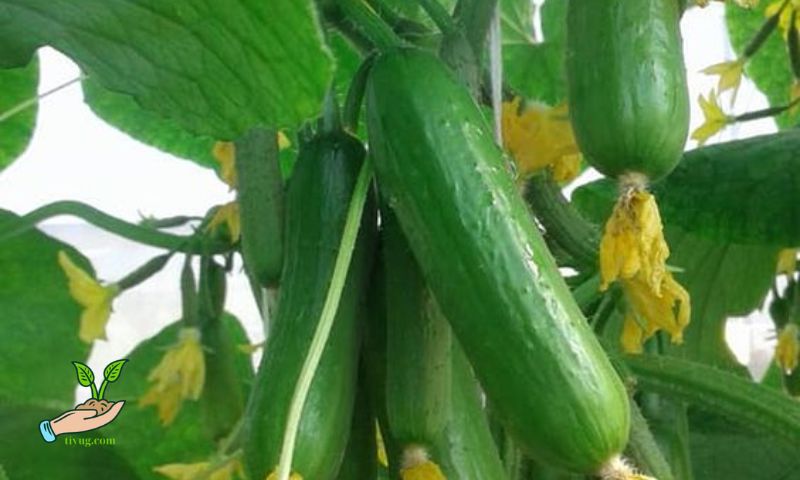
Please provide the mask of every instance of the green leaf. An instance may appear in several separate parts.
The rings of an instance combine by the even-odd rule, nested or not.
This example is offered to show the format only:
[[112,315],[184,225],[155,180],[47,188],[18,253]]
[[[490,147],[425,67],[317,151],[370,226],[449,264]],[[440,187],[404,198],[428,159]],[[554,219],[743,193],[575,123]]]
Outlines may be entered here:
[[81,386],[88,387],[94,383],[94,376],[93,372],[90,367],[80,362],[74,361],[72,362],[75,367],[78,381]]
[[[748,61],[745,72],[768,98],[770,105],[775,106],[786,105],[790,100],[790,90],[793,80],[786,44],[778,27],[763,44],[756,54]],[[751,9],[737,8],[726,8],[726,20],[730,39],[737,53],[741,54],[748,43],[755,35],[766,19],[764,10],[776,0],[760,1],[758,6]],[[784,113],[775,118],[779,126],[786,127],[794,123],[797,119],[791,117],[789,113]],[[732,59],[719,58],[719,62]]]
[[514,42],[529,43],[533,41],[533,2],[529,0],[500,0],[500,6],[501,22],[503,41],[510,43]]
[[[184,402],[174,422],[166,427],[161,425],[155,408],[151,406],[141,407],[137,405],[139,398],[147,392],[150,386],[147,378],[152,369],[160,362],[164,354],[178,339],[178,332],[184,325],[177,322],[166,327],[157,334],[139,345],[129,354],[125,377],[114,385],[112,401],[126,400],[126,405],[117,420],[102,429],[105,434],[117,438],[116,451],[130,463],[140,478],[154,480],[164,478],[152,472],[155,466],[171,463],[188,463],[204,461],[216,450],[216,445],[206,426],[206,413],[201,400]],[[227,313],[223,318],[226,331],[230,332],[233,343],[246,343],[246,337],[238,321]],[[239,381],[248,382],[248,376],[241,375]],[[249,358],[242,355],[244,362]]]
[[696,234],[721,241],[787,247],[800,245],[800,147],[800,130],[790,130],[784,132],[714,145],[687,152],[678,167],[665,179],[653,187],[665,222]]
[[[533,43],[531,35],[523,36],[518,30],[532,31],[532,27],[525,23],[530,18],[526,13],[524,4],[531,2],[515,0],[506,0],[503,4],[504,26],[508,16],[517,20],[512,32],[517,33],[507,36],[504,31],[503,60],[504,81],[516,93],[528,99],[537,100],[554,106],[565,100],[564,52],[566,13],[566,0],[547,0],[541,8],[542,28],[544,39],[543,43]],[[516,16],[512,15],[509,11],[515,12]]]
[[115,382],[119,377],[121,373],[122,368],[128,360],[126,359],[122,359],[110,363],[106,367],[104,371],[104,379],[110,383]]
[[212,155],[212,150],[216,140],[210,136],[194,135],[181,128],[176,122],[153,111],[142,108],[133,97],[110,91],[100,85],[95,79],[87,78],[82,83],[85,102],[97,116],[137,140],[171,154],[194,162],[204,167],[217,168],[217,163]]
[[[87,260],[73,248],[34,229],[0,243],[0,313],[0,393],[0,404],[25,399],[26,404],[64,410],[74,407],[75,375],[71,362],[77,359],[85,361],[90,347],[78,339],[78,320],[81,313],[80,306],[70,297],[66,278],[57,261],[58,250],[64,250],[76,264],[91,274],[92,270]],[[19,216],[0,209],[0,224],[12,229],[20,226]],[[46,355],[46,365],[42,365],[42,354]]]
[[69,0],[0,0],[0,39],[15,39],[11,48],[0,48],[0,59],[6,59],[22,45],[51,45],[74,59],[88,75],[109,90],[130,95],[143,107],[170,118],[189,132],[224,140],[235,139],[250,127],[259,124],[280,127],[293,126],[318,112],[333,69],[329,52],[322,42],[312,0],[247,0],[225,3],[184,0],[85,0],[78,4]]
[[[27,147],[32,136],[36,121],[38,109],[38,101],[6,119],[0,121],[0,171],[11,164]],[[34,57],[26,66],[18,68],[0,70],[0,89],[3,93],[0,97],[0,114],[16,107],[22,103],[36,97],[39,77],[39,68],[38,57]]]
[[[122,436],[116,437],[105,435],[107,428],[83,433],[59,435],[53,444],[44,442],[39,430],[39,423],[44,420],[50,420],[62,415],[63,411],[26,405],[11,404],[0,404],[0,461],[9,478],[16,480],[56,479],[63,480],[105,479],[134,480],[138,479],[128,463],[120,457],[118,446],[125,441]],[[134,410],[134,405],[126,405],[112,425],[121,421],[126,415],[126,409]],[[98,444],[85,445],[77,442],[97,442]]]

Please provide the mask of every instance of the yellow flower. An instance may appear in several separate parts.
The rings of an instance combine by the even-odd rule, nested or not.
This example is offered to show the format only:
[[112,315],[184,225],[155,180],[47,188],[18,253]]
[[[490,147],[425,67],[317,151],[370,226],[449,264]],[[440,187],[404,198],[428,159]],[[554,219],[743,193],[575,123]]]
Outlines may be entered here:
[[623,194],[617,202],[611,216],[606,224],[600,246],[600,256],[601,290],[605,290],[613,281],[620,280],[628,302],[628,309],[625,316],[621,341],[624,352],[640,353],[642,343],[659,330],[665,330],[671,335],[672,341],[678,343],[682,341],[682,333],[690,319],[690,301],[688,293],[673,277],[666,267],[669,249],[663,235],[663,228],[656,202],[652,194],[637,188],[632,188]]
[[[787,6],[782,11],[780,10],[785,0],[777,0],[768,5],[765,11],[765,17],[771,17],[775,15],[780,11],[779,26],[785,39],[786,38],[792,18],[793,12],[797,10],[800,14],[800,0],[790,0]],[[795,15],[795,22],[796,28],[800,29],[800,15]]]
[[719,75],[718,88],[718,94],[728,90],[733,90],[733,97],[734,99],[740,85],[744,66],[748,58],[743,57],[736,60],[718,63],[705,68],[701,72],[710,75]]
[[656,295],[649,285],[638,277],[622,281],[623,290],[628,302],[628,308],[625,315],[621,342],[623,349],[626,353],[641,353],[643,342],[649,338],[659,330],[663,330],[670,334],[673,343],[681,343],[683,330],[689,324],[691,311],[689,293],[673,278],[671,273],[667,271],[664,276],[664,280],[661,286],[661,295]]
[[[278,475],[276,471],[274,471],[268,475],[266,479],[267,480],[276,480],[278,479]],[[303,480],[302,476],[296,473],[291,473],[289,479],[292,480]]]
[[541,105],[528,106],[520,114],[519,110],[521,99],[515,98],[512,102],[503,102],[502,117],[503,143],[514,159],[521,177],[524,178],[548,166],[554,169],[554,177],[559,181],[569,181],[579,174],[580,151],[577,147],[565,104],[552,108]]
[[214,214],[207,226],[207,231],[212,231],[218,228],[224,223],[227,227],[229,236],[232,244],[236,243],[239,239],[241,235],[241,222],[238,202],[233,201],[219,207]]
[[195,400],[199,399],[203,389],[205,378],[205,365],[199,328],[190,327],[180,330],[178,342],[168,349],[157,366],[149,373],[148,380],[153,385],[140,399],[140,406],[157,405],[159,417],[163,425],[168,425],[175,419],[183,401],[187,399]]
[[698,100],[706,121],[692,133],[691,138],[697,140],[698,144],[702,145],[711,137],[723,129],[726,125],[732,121],[732,118],[724,113],[719,105],[716,93],[712,90],[709,95],[707,100],[701,95]]
[[83,342],[90,343],[98,338],[105,339],[105,328],[111,313],[113,300],[119,292],[118,287],[114,284],[103,286],[86,272],[73,263],[69,256],[61,250],[58,254],[58,261],[68,280],[69,291],[74,300],[84,308],[80,318],[79,337]]
[[423,447],[419,445],[409,445],[404,450],[402,464],[400,471],[400,476],[402,480],[446,480],[446,478],[436,463],[430,460],[427,450]]
[[798,355],[800,355],[800,341],[798,341],[798,335],[800,331],[795,324],[790,323],[782,329],[778,337],[778,341],[775,353],[775,357],[778,364],[788,376],[798,365]]
[[792,275],[796,270],[797,254],[800,249],[796,248],[786,248],[788,249],[783,249],[779,252],[776,270],[776,273],[783,274]]
[[245,478],[245,476],[242,465],[239,459],[234,457],[226,460],[217,464],[208,461],[188,464],[175,463],[154,467],[153,471],[173,480],[232,480],[235,478]]
[[220,166],[219,174],[223,181],[232,189],[237,188],[238,180],[235,165],[235,144],[232,142],[217,141],[213,146],[212,153],[214,157]]

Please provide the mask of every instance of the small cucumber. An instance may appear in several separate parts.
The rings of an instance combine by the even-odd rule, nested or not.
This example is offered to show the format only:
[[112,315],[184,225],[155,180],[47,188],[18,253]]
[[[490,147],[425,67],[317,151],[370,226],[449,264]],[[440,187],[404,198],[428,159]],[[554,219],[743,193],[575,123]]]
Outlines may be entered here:
[[568,2],[566,64],[570,115],[577,141],[588,162],[606,176],[615,178],[628,173],[644,174],[651,182],[668,174],[680,160],[687,136],[689,123],[689,102],[679,25],[681,12],[677,0],[622,0],[604,1],[574,0]]
[[275,287],[281,272],[283,257],[284,196],[283,183],[279,162],[279,149],[276,130],[256,127],[252,129],[236,141],[236,157],[235,166],[238,180],[237,197],[239,205],[241,224],[241,248],[246,272],[263,287]]
[[[350,200],[365,153],[358,140],[340,131],[317,135],[301,147],[300,154],[287,190],[286,254],[274,324],[267,342],[248,406],[244,435],[245,463],[251,478],[262,479],[277,467],[289,409],[299,374],[317,325],[333,271]],[[368,276],[376,221],[373,207],[367,206],[334,323],[304,407],[294,450],[293,472],[308,480],[326,480],[335,478],[343,456],[350,430],[357,375],[361,297]]]
[[628,399],[625,389],[576,304],[529,213],[479,107],[455,76],[432,55],[415,49],[401,48],[386,52],[375,61],[367,86],[367,127],[380,190],[395,213],[428,284],[498,414],[519,444],[538,459],[578,472],[594,473],[621,454],[627,440],[629,425]]
[[469,480],[503,480],[508,479],[491,433],[486,413],[482,406],[480,388],[469,364],[460,346],[455,341],[452,347],[451,404],[446,428],[438,438],[434,448],[437,458],[441,460],[442,469],[448,479]]
[[403,448],[403,469],[414,467],[411,461],[437,463],[435,458],[428,458],[433,442],[446,426],[450,404],[451,337],[450,328],[425,285],[422,275],[394,216],[388,211],[382,210],[382,236],[383,256],[386,278],[386,319],[387,323],[386,386],[387,415],[392,436]]

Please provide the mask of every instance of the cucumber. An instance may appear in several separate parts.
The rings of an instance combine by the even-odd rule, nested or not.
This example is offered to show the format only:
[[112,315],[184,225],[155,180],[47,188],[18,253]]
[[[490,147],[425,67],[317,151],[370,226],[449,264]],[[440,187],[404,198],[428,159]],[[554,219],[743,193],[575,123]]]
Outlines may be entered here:
[[450,355],[451,343],[450,328],[425,286],[424,281],[405,239],[393,215],[388,212],[382,216],[383,256],[386,274],[387,364],[386,396],[389,425],[395,438],[400,442],[427,444],[444,429],[447,418],[447,410],[450,403]]
[[363,367],[359,377],[356,395],[355,406],[353,414],[351,430],[343,460],[336,478],[340,480],[376,480],[378,469],[376,436],[375,421],[370,404],[367,384],[364,380]]
[[[363,147],[356,139],[339,130],[316,136],[302,146],[287,192],[286,253],[274,325],[267,341],[246,414],[243,436],[245,465],[251,478],[262,479],[277,467],[289,408],[298,377],[315,331],[331,278],[352,192],[365,154]],[[368,276],[376,221],[373,206],[366,210],[336,317],[303,411],[294,451],[293,472],[308,480],[326,480],[335,478],[343,456],[350,430],[357,376],[361,299]]]
[[574,0],[568,3],[567,22],[566,66],[570,115],[577,142],[588,162],[606,176],[616,178],[629,173],[644,174],[651,182],[668,174],[679,163],[688,133],[689,119],[689,103],[679,26],[680,10],[676,0],[624,0],[602,1]]
[[408,47],[388,51],[375,61],[367,86],[367,122],[370,145],[380,190],[394,211],[425,278],[498,414],[520,445],[538,459],[579,472],[594,472],[617,456],[626,444],[629,426],[628,399],[623,386],[572,297],[528,212],[478,106],[453,74],[432,55]]
[[[437,463],[436,458],[430,458],[430,449],[436,437],[443,431],[447,421],[450,402],[451,330],[425,285],[423,278],[399,226],[391,212],[382,209],[382,241],[386,281],[386,317],[387,327],[386,356],[386,399],[389,428],[395,441],[402,447],[401,473],[427,461]],[[438,466],[430,465],[425,468],[438,469]]]
[[437,458],[441,460],[442,469],[448,479],[469,480],[507,480],[507,476],[491,433],[487,417],[481,403],[480,389],[470,366],[460,346],[455,341],[452,347],[451,406],[445,429],[436,440],[434,448]]
[[252,129],[236,141],[236,159],[235,166],[238,180],[237,197],[239,205],[241,224],[241,249],[246,271],[262,287],[274,287],[279,279],[283,258],[283,232],[284,198],[283,183],[280,169],[277,134],[276,130],[257,127]]

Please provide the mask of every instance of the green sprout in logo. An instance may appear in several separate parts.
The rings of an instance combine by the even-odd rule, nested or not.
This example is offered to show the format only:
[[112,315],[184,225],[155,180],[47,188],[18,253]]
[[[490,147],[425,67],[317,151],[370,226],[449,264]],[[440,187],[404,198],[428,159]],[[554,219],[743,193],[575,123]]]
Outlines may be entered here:
[[125,359],[121,359],[112,362],[107,365],[104,370],[104,378],[98,393],[96,386],[94,374],[90,367],[80,362],[74,361],[72,362],[76,369],[78,383],[82,386],[91,388],[91,398],[98,400],[104,400],[108,384],[113,383],[119,379],[123,365],[129,360]]

